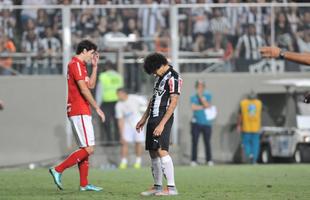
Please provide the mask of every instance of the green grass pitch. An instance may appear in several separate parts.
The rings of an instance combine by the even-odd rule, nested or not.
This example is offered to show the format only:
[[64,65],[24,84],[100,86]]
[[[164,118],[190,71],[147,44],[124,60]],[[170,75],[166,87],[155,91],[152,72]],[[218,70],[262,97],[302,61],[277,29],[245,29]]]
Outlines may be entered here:
[[149,168],[144,168],[140,170],[129,169],[127,170],[107,170],[91,169],[89,176],[90,183],[100,186],[104,188],[104,192],[79,192],[78,187],[79,183],[78,170],[75,168],[67,170],[63,175],[63,181],[64,191],[59,191],[55,186],[47,169],[23,170],[12,169],[10,170],[0,170],[0,200],[9,200],[13,199],[22,200],[26,199],[33,200],[78,200],[82,199],[91,200],[96,199],[105,200],[116,199],[114,200],[147,199],[177,199],[192,200],[196,199],[221,200],[282,200],[310,200],[310,165],[288,165],[280,164],[278,165],[220,165],[213,167],[202,166],[193,168],[189,167],[176,167],[176,182],[180,195],[171,197],[140,197],[140,192],[148,188],[152,183],[152,179]]

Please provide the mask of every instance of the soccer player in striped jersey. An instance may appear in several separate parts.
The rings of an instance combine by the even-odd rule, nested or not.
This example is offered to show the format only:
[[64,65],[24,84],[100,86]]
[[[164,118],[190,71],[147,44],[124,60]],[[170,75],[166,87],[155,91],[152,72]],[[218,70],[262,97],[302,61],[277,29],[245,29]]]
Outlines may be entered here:
[[[172,160],[169,154],[169,145],[171,128],[173,123],[173,114],[178,102],[182,84],[182,80],[179,75],[168,63],[167,59],[162,55],[158,53],[154,53],[146,56],[144,63],[144,68],[147,74],[154,74],[156,78],[152,97],[144,114],[136,126],[137,131],[140,132],[147,121],[146,138],[146,151],[148,149],[151,160],[152,166],[151,166],[154,183],[153,187],[149,190],[141,193],[142,196],[159,195],[177,195],[178,193],[175,185],[174,174],[174,168]],[[167,180],[167,188],[163,191],[162,182],[163,174]]]
[[[94,151],[95,140],[92,122],[90,105],[93,107],[103,122],[105,120],[105,116],[103,112],[97,104],[92,95],[89,89],[94,89],[96,84],[97,70],[97,65],[99,58],[96,45],[90,41],[84,40],[77,45],[76,55],[72,59],[68,65],[67,81],[68,83],[68,91],[67,114],[71,123],[78,145],[80,148],[69,156],[63,162],[56,166],[48,169],[52,176],[57,187],[62,190],[63,188],[61,181],[61,176],[64,171],[65,170],[77,164],[79,169],[80,179],[80,191],[100,191],[103,189],[88,183],[88,179],[89,157]],[[89,78],[86,66],[87,61],[92,63],[92,72]]]

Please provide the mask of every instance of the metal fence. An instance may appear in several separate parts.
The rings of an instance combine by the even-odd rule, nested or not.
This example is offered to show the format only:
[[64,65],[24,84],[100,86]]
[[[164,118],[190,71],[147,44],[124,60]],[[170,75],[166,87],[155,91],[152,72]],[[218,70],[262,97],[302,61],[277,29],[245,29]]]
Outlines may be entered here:
[[[280,73],[294,71],[309,71],[305,66],[282,61],[281,62],[261,60],[258,50],[261,45],[276,45],[288,50],[300,52],[310,51],[310,3],[291,4],[275,3],[253,4],[189,4],[159,5],[154,3],[149,5],[51,5],[29,6],[0,6],[1,15],[0,20],[1,26],[0,31],[1,35],[0,64],[2,74],[22,74],[26,75],[41,74],[66,74],[66,66],[74,52],[76,45],[81,39],[86,38],[93,40],[98,46],[101,54],[101,64],[104,65],[104,60],[111,60],[124,75],[129,74],[133,75],[137,74],[137,67],[142,62],[142,58],[150,52],[157,51],[166,54],[177,69],[182,72],[238,72],[261,73]],[[142,80],[138,78],[126,77],[132,80]]]

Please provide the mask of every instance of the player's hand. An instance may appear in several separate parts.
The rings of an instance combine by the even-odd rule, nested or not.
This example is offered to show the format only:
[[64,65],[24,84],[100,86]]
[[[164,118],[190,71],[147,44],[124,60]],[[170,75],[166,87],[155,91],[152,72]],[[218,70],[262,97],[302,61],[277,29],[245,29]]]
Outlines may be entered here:
[[97,108],[96,111],[99,116],[100,117],[102,122],[105,122],[105,115],[103,111],[99,108]]
[[278,58],[280,54],[281,49],[277,47],[261,47],[259,50],[261,54],[262,57],[265,58]]
[[99,61],[99,53],[98,52],[94,52],[92,59],[92,65],[93,67],[97,67],[97,65]]
[[162,133],[164,129],[164,125],[160,124],[155,128],[155,129],[153,133],[154,136],[160,136]]
[[304,96],[304,103],[305,103],[309,104],[310,102],[310,92],[307,92]]
[[145,118],[141,118],[141,120],[137,123],[136,128],[136,130],[139,134],[141,132],[146,122],[146,119]]

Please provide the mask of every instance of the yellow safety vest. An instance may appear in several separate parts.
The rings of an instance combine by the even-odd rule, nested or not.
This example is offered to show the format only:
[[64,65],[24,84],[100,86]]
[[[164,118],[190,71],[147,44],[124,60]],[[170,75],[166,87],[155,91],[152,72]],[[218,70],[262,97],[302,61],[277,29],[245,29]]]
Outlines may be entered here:
[[122,76],[117,72],[112,70],[107,70],[109,71],[102,72],[99,76],[99,80],[101,85],[102,93],[102,101],[105,102],[116,102],[118,99],[117,95],[117,91],[118,89],[123,87],[123,85],[124,85]]
[[241,101],[240,105],[241,109],[242,125],[242,131],[245,132],[259,132],[261,128],[261,119],[262,107],[262,103],[260,100],[256,99],[250,100],[252,99],[245,99]]

